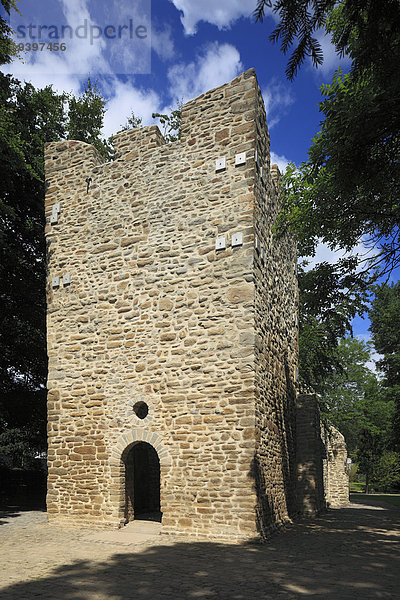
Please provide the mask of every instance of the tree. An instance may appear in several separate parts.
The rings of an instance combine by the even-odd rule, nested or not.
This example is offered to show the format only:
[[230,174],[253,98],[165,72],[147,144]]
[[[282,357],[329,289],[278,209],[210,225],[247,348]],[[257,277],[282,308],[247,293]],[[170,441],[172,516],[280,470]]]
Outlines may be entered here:
[[126,124],[122,127],[121,131],[125,131],[130,129],[137,128],[142,126],[142,118],[136,116],[133,111],[132,111],[130,116],[127,119]]
[[377,352],[383,355],[382,359],[377,363],[383,374],[382,384],[384,388],[386,397],[395,403],[395,412],[392,430],[392,449],[400,451],[400,282],[393,284],[383,283],[375,287],[375,297],[369,314],[371,322],[371,328],[372,338]]
[[[273,42],[281,41],[281,50],[285,55],[297,42],[297,46],[290,57],[286,71],[287,77],[292,80],[307,57],[312,59],[313,64],[317,67],[323,63],[323,54],[321,45],[315,36],[322,30],[333,35],[333,40],[339,55],[350,54],[354,68],[358,69],[370,64],[371,59],[375,61],[388,58],[392,49],[393,38],[397,40],[400,22],[400,12],[397,0],[320,0],[258,0],[254,14],[257,21],[263,22],[266,8],[271,8],[281,21],[268,38]],[[333,30],[331,22],[336,20],[340,21]],[[356,53],[350,52],[353,47],[358,48]]]
[[[7,64],[11,62],[13,57],[17,55],[17,49],[16,45],[13,41],[11,36],[12,30],[6,20],[0,14],[0,65]],[[11,10],[16,10],[16,4],[14,0],[0,0],[1,4],[8,15],[10,15]]]
[[[320,130],[314,138],[307,161],[302,164],[298,172],[292,168],[285,178],[284,194],[285,198],[284,213],[289,224],[309,250],[314,251],[317,243],[322,240],[332,247],[349,250],[361,241],[378,250],[366,267],[373,265],[383,272],[389,272],[400,263],[400,207],[399,203],[400,159],[400,84],[397,76],[400,60],[400,3],[396,0],[343,0],[338,3],[328,1],[282,0],[272,4],[282,19],[272,37],[281,40],[285,53],[299,35],[299,43],[288,66],[288,77],[293,77],[306,56],[318,54],[318,43],[312,36],[319,27],[323,27],[332,38],[338,52],[351,58],[352,65],[349,73],[344,75],[340,70],[334,75],[332,83],[322,87],[323,99],[319,106],[323,117]],[[260,14],[272,2],[259,2],[258,9]],[[366,258],[360,257],[361,264]]]
[[301,382],[321,394],[325,394],[325,386],[331,375],[341,370],[343,361],[347,361],[338,348],[338,341],[351,331],[351,322],[354,316],[365,308],[365,304],[368,297],[369,288],[367,283],[355,273],[352,265],[357,263],[352,259],[343,259],[339,264],[333,265],[326,263],[320,263],[313,269],[307,270],[305,265],[300,265],[298,269],[299,297],[299,374]]
[[324,391],[322,399],[322,416],[331,422],[344,434],[349,451],[353,452],[360,448],[360,438],[367,432],[380,442],[376,444],[382,450],[388,448],[390,438],[389,433],[393,415],[394,403],[382,393],[382,386],[375,372],[370,369],[369,365],[371,358],[371,343],[366,343],[356,338],[346,337],[339,341],[336,352],[339,366],[324,380]]
[[[382,471],[382,467],[385,463],[381,460],[390,448],[390,431],[393,420],[394,408],[394,403],[383,394],[380,386],[372,385],[366,392],[364,400],[363,413],[363,421],[358,443],[358,447],[356,455],[359,466],[359,471],[365,474],[366,478],[366,494],[369,490],[369,484],[383,475]],[[378,472],[378,467],[381,463],[381,473]]]
[[69,97],[68,120],[67,131],[68,129],[68,139],[83,141],[94,146],[105,158],[110,158],[112,154],[112,149],[109,143],[105,140],[101,138],[106,102],[100,91],[96,82],[94,84],[89,77],[86,86],[82,94],[78,97],[72,95]]
[[175,142],[180,139],[181,130],[182,110],[183,102],[178,100],[176,109],[172,110],[170,114],[153,113],[151,118],[159,118],[161,124],[163,129],[162,133],[167,143]]
[[0,203],[0,462],[21,466],[46,446],[46,380],[47,374],[45,296],[44,180],[44,142],[65,139],[68,133],[78,139],[95,143],[99,149],[106,147],[100,139],[104,101],[91,84],[80,98],[55,93],[50,86],[37,90],[29,83],[22,84],[17,80],[0,73]]
[[[299,240],[299,256],[314,255],[318,244],[322,241],[335,250],[350,251],[361,242],[367,248],[350,261],[342,260],[337,264],[337,290],[345,289],[344,282],[351,279],[350,291],[355,296],[359,295],[358,310],[362,310],[366,299],[366,283],[373,284],[380,274],[391,272],[400,262],[399,202],[400,160],[400,90],[398,73],[400,54],[400,3],[396,0],[285,0],[259,0],[255,16],[261,21],[266,7],[272,7],[280,22],[270,37],[275,42],[280,41],[283,53],[295,48],[288,62],[287,75],[292,80],[306,58],[310,56],[316,66],[322,63],[323,57],[317,37],[321,31],[330,36],[338,53],[351,59],[350,73],[344,74],[338,70],[330,85],[322,86],[321,127],[313,140],[308,159],[298,168],[291,164],[284,177],[283,188],[283,208],[278,229],[290,228]],[[310,304],[311,310],[306,310],[300,337],[300,366],[306,382],[316,381],[319,387],[323,386],[323,378],[329,374],[330,361],[335,365],[335,352],[338,317],[342,316],[342,328],[350,332],[349,322],[345,319],[333,284],[327,297],[325,287],[315,287],[302,299],[302,284],[300,280],[300,305],[303,310]],[[320,301],[324,304],[331,302],[331,311],[324,315],[311,313]]]
[[370,356],[370,349],[367,344],[356,338],[347,337],[340,340],[336,351],[339,367],[326,378],[323,397],[322,415],[336,426],[345,437],[349,451],[353,451],[357,448],[360,434],[365,425],[365,410],[367,399],[371,398],[372,394],[379,394],[379,388],[376,376],[367,366]]
[[41,90],[35,90],[31,84],[22,84],[8,76],[0,75],[0,169],[2,173],[0,185],[0,296],[2,305],[0,331],[2,342],[2,351],[0,355],[0,383],[7,388],[14,386],[15,379],[35,388],[42,383],[46,371],[44,359],[40,351],[44,343],[44,308],[45,304],[43,282],[45,266],[44,219],[43,197],[44,189],[44,177],[43,146],[44,142],[65,137],[64,96],[55,94],[49,86]]
[[385,90],[371,69],[355,81],[352,75],[335,74],[332,84],[321,89],[325,99],[319,106],[325,117],[309,151],[309,160],[300,167],[300,175],[296,175],[296,185],[287,177],[285,204],[286,212],[289,221],[312,248],[321,240],[333,247],[339,247],[349,250],[363,240],[366,246],[379,248],[378,256],[374,256],[372,262],[384,271],[394,269],[400,263],[399,244],[400,206],[398,202],[400,187],[400,118],[396,107],[400,99],[399,84],[387,85]]
[[0,414],[0,444],[7,454],[26,454],[30,442],[31,452],[43,450],[45,442],[45,387],[47,368],[45,333],[45,251],[44,228],[44,175],[43,146],[44,142],[65,137],[64,96],[55,94],[50,86],[36,91],[31,84],[22,85],[16,79],[0,74],[0,169],[2,176],[0,183]]
[[375,468],[374,483],[379,491],[391,491],[400,489],[400,454],[393,451],[388,451],[383,453],[378,462]]
[[384,468],[390,461],[386,455],[390,447],[390,433],[394,411],[394,402],[383,393],[382,386],[376,375],[368,366],[371,353],[371,344],[367,344],[356,338],[347,337],[340,340],[336,351],[338,367],[325,378],[323,395],[321,399],[321,410],[322,418],[334,424],[344,435],[349,452],[358,464],[358,470],[366,476],[367,492],[370,482],[379,480],[388,481],[389,475],[384,473]]

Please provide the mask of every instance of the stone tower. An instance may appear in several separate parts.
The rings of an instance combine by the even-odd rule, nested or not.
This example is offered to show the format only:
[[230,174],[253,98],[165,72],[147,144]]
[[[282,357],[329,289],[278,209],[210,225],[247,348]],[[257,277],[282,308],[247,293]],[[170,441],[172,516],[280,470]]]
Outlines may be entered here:
[[240,539],[264,533],[289,518],[295,507],[295,403],[294,382],[297,365],[297,294],[294,241],[274,236],[272,230],[279,207],[277,166],[270,167],[269,137],[263,103],[254,71],[250,69],[229,83],[204,94],[183,106],[181,140],[167,145],[156,125],[128,130],[115,135],[115,160],[105,163],[91,145],[74,141],[50,143],[46,145],[46,232],[48,248],[48,430],[49,440],[48,519],[114,528],[146,512],[161,516],[164,529]]

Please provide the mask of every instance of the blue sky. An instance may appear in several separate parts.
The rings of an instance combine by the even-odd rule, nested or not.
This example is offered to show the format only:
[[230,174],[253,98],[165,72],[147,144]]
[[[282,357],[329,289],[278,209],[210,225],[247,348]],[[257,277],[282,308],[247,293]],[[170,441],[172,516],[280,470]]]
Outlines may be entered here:
[[[64,52],[47,50],[25,52],[24,63],[16,60],[8,70],[39,87],[51,83],[59,90],[78,92],[89,75],[98,80],[105,96],[109,101],[105,124],[105,135],[112,135],[122,126],[132,110],[147,124],[152,122],[151,113],[169,110],[180,99],[186,101],[212,88],[233,79],[237,74],[251,67],[255,68],[266,106],[271,137],[271,148],[282,167],[288,159],[298,163],[304,159],[312,138],[318,129],[320,119],[317,104],[320,99],[319,85],[329,81],[339,61],[328,41],[324,41],[326,59],[323,67],[317,71],[307,62],[293,84],[286,80],[284,72],[287,60],[277,46],[267,41],[275,23],[271,16],[267,16],[263,24],[255,23],[253,15],[257,0],[151,0],[121,0],[114,2],[103,0],[21,0],[18,4],[21,16],[14,13],[10,24],[16,29],[23,24],[16,38],[17,42],[26,44],[38,41],[37,26],[42,25],[41,40],[47,40],[45,27],[56,26],[60,34],[63,23],[75,28],[86,23],[93,26],[112,25],[116,30],[131,20],[135,26],[144,24],[151,34],[141,48],[134,48],[135,39],[107,39],[105,35],[90,41],[88,32],[86,39],[64,39],[67,47]],[[34,37],[28,35],[28,24],[35,24]]]
[[[151,113],[171,111],[178,100],[186,101],[230,80],[249,67],[255,68],[264,99],[271,138],[272,162],[276,162],[283,169],[289,160],[298,164],[305,159],[312,139],[319,127],[320,115],[317,105],[321,99],[320,86],[331,81],[334,70],[341,65],[345,71],[348,65],[339,59],[328,39],[320,35],[325,57],[324,65],[317,70],[307,61],[293,83],[285,78],[286,59],[277,46],[268,41],[268,37],[275,25],[273,14],[267,15],[263,23],[256,23],[253,14],[257,0],[118,0],[21,0],[18,4],[21,16],[14,14],[10,22],[15,30],[23,24],[15,41],[25,44],[44,41],[51,25],[58,28],[59,42],[65,41],[65,51],[49,50],[44,44],[41,50],[25,52],[24,62],[16,60],[5,70],[40,87],[53,83],[55,90],[79,93],[89,76],[97,80],[108,101],[104,132],[107,137],[119,130],[132,111],[147,124],[153,123]],[[366,337],[369,322],[355,319],[355,334]],[[334,260],[335,253],[321,246],[318,259]],[[60,39],[61,25],[69,25],[75,34]],[[29,23],[36,26],[34,39],[28,32]],[[37,36],[38,24],[42,26],[41,39]]]

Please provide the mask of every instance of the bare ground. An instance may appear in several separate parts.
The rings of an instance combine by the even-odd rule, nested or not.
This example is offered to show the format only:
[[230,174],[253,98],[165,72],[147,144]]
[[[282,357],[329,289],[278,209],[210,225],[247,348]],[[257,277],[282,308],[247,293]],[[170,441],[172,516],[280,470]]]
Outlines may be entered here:
[[233,599],[286,599],[311,598],[321,600],[400,599],[400,509],[370,497],[363,504],[355,502],[345,508],[332,510],[317,519],[297,523],[269,539],[265,544],[232,544],[161,535],[159,524],[139,523],[119,531],[105,532],[82,529],[65,529],[47,525],[45,512],[0,512],[0,541],[1,555],[0,596],[1,600],[29,600],[35,598],[46,600],[102,600]]

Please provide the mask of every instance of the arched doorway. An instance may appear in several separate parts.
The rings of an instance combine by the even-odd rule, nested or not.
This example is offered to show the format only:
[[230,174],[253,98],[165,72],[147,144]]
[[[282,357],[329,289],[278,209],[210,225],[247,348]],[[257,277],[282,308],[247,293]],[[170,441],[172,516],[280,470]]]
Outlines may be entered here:
[[138,519],[156,521],[161,522],[160,501],[160,462],[156,449],[146,442],[138,442],[130,447],[123,458],[125,465],[125,523]]

